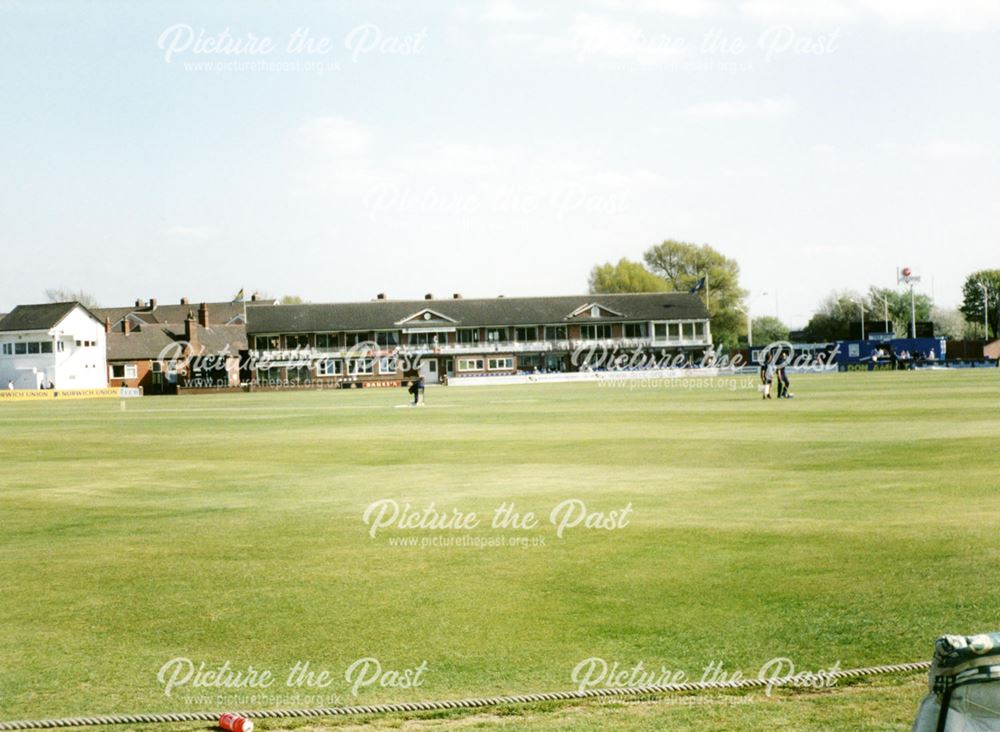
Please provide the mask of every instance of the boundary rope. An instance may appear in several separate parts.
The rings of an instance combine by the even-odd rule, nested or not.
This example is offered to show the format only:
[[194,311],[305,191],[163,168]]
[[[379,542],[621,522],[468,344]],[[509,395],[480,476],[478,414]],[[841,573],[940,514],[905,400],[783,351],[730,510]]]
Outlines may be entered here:
[[[716,682],[693,682],[631,687],[590,689],[435,701],[390,703],[364,706],[343,706],[319,708],[240,711],[235,712],[253,720],[286,718],[327,717],[472,709],[553,701],[567,701],[595,698],[624,697],[719,690],[737,690],[782,685],[769,678],[745,678],[737,680]],[[0,731],[46,729],[127,724],[148,724],[201,721],[216,722],[224,712],[195,711],[191,712],[70,717],[39,720],[25,720],[0,722]],[[930,667],[929,661],[849,669],[816,674],[816,678],[832,680],[858,678],[883,674],[923,671]]]

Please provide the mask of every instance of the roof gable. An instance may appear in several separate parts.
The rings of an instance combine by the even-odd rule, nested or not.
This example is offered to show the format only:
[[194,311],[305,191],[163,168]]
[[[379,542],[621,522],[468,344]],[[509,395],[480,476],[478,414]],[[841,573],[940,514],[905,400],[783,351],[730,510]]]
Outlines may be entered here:
[[92,313],[80,303],[75,302],[50,303],[26,305],[19,305],[0,322],[0,332],[49,330],[55,327],[71,313],[78,308],[91,318],[98,322],[102,322]]
[[565,317],[566,320],[581,318],[592,318],[596,319],[603,318],[620,318],[625,317],[622,313],[607,307],[596,302],[592,302],[579,307]]
[[430,308],[424,308],[394,323],[401,326],[408,325],[421,325],[425,324],[429,325],[446,323],[453,324],[458,321]]

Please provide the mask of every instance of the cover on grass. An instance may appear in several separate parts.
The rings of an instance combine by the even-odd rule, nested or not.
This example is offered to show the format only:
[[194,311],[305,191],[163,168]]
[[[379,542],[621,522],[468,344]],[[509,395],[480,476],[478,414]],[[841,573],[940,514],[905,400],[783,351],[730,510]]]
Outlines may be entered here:
[[1000,732],[1000,632],[970,636],[943,636],[937,640],[929,676],[930,693],[923,699],[912,732]]

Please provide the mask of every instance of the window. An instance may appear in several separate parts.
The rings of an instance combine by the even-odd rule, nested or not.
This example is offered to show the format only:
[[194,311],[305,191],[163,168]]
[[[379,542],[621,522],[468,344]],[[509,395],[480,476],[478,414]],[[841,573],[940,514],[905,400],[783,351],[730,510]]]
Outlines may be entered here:
[[349,360],[349,371],[351,375],[369,375],[374,373],[374,359],[370,358],[359,358]]
[[545,326],[545,336],[546,340],[567,340],[567,331],[566,326],[560,325],[558,326]]
[[518,367],[522,370],[529,370],[540,369],[542,366],[542,355],[522,355],[518,357]]
[[287,367],[287,379],[290,384],[307,384],[311,382],[311,375],[308,366]]
[[515,340],[521,342],[526,342],[539,340],[537,336],[538,331],[537,327],[529,326],[515,327]]
[[346,347],[350,348],[371,340],[369,332],[354,332],[345,334],[346,342]]
[[409,333],[409,345],[433,345],[441,341],[437,333],[423,332]]
[[654,323],[654,338],[659,341],[666,340],[667,334],[667,327],[665,323]]
[[704,322],[696,322],[694,325],[694,332],[696,337],[700,338],[704,338],[705,333]]
[[111,378],[116,379],[120,379],[125,378],[125,369],[123,364],[112,364],[110,367],[111,374]]
[[335,333],[320,333],[315,336],[316,349],[323,351],[334,351],[339,349],[339,336]]
[[461,344],[474,344],[479,342],[480,332],[478,328],[464,328],[457,330],[457,341]]
[[62,340],[57,343],[57,351],[60,352],[64,352],[65,348],[65,344]]
[[586,340],[603,339],[611,339],[611,324],[606,324],[594,325],[581,325],[581,337]]
[[286,350],[290,350],[307,349],[309,346],[309,339],[307,334],[285,334],[285,346]]
[[399,345],[399,331],[380,331],[375,334],[376,336],[375,340],[378,345],[382,347],[393,347]]
[[507,328],[488,328],[486,331],[486,342],[499,342],[506,341],[508,337]]
[[342,365],[340,360],[336,359],[326,359],[317,362],[317,376],[326,377],[342,375]]
[[125,364],[125,378],[133,379],[137,378],[137,364]]
[[624,338],[645,338],[647,331],[647,323],[626,323],[624,326]]
[[513,370],[513,357],[503,357],[501,358],[490,358],[488,361],[488,370]]
[[27,351],[29,355],[34,355],[40,353],[40,342],[28,342],[27,345]]
[[257,381],[259,384],[272,385],[278,385],[282,382],[280,368],[276,367],[274,367],[267,369],[257,369]]
[[9,343],[4,343],[2,346],[2,351],[3,355],[13,355],[13,344]]
[[680,324],[676,323],[669,323],[668,326],[668,340],[679,340],[680,336]]
[[383,375],[395,375],[397,371],[397,359],[394,357],[382,357],[379,361],[379,373]]
[[694,335],[694,323],[688,322],[683,324],[683,335],[685,340],[693,339]]
[[14,343],[15,351],[15,355],[23,355],[27,353],[27,343]]
[[41,353],[53,353],[53,343],[50,341],[45,341],[40,343],[40,347]]
[[278,336],[274,335],[268,336],[256,336],[255,341],[255,347],[257,351],[280,350],[280,340]]
[[480,358],[476,359],[458,359],[458,371],[480,371],[484,370],[484,360]]

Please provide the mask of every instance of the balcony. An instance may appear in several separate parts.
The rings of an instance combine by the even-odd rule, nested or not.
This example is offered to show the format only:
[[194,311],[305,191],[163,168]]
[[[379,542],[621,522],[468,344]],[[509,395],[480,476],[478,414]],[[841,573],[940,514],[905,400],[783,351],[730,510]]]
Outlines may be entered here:
[[647,338],[583,340],[576,339],[529,341],[507,341],[472,343],[449,343],[391,346],[379,346],[372,348],[342,348],[335,350],[321,350],[313,348],[286,350],[250,351],[249,355],[253,359],[284,365],[307,365],[318,360],[386,356],[397,352],[402,354],[427,356],[432,355],[448,356],[497,353],[501,354],[571,352],[591,350],[609,352],[656,348],[703,348],[711,345],[710,341],[703,337],[664,339]]

